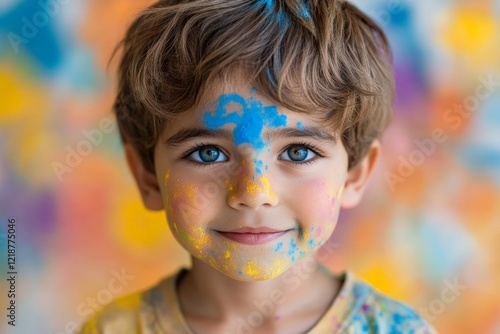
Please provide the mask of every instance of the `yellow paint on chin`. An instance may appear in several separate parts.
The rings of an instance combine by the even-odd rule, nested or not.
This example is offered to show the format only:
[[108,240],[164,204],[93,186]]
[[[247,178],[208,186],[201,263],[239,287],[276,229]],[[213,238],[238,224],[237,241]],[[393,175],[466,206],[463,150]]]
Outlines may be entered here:
[[268,280],[276,277],[285,271],[285,266],[281,258],[277,258],[271,265],[261,264],[257,263],[254,259],[246,263],[242,269],[242,272],[256,280]]

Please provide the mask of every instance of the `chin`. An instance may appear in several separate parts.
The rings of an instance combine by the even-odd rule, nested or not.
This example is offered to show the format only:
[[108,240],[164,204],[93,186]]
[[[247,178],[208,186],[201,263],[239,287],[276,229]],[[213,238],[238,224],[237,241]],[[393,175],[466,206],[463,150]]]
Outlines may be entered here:
[[228,277],[235,280],[243,282],[253,282],[270,280],[275,278],[283,274],[290,267],[284,266],[280,263],[277,263],[273,265],[262,263],[252,260],[240,266],[239,269],[235,267],[230,268],[227,266],[221,268],[220,266],[211,266],[216,270]]

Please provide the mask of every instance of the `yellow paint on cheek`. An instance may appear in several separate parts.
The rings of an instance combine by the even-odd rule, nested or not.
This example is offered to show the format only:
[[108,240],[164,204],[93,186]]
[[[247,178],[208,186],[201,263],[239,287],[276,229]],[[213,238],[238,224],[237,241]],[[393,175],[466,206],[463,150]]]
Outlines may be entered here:
[[309,239],[310,236],[310,232],[308,230],[304,230],[306,231],[303,231],[301,237],[302,237],[301,239],[305,240]]
[[202,227],[198,226],[192,228],[192,234],[191,232],[192,238],[191,236],[189,240],[197,250],[201,250],[205,247],[209,245],[210,238],[209,237]]
[[180,197],[184,197],[188,199],[195,199],[198,192],[198,187],[194,185],[188,184],[182,184],[177,187],[176,191],[173,196],[174,200]]
[[167,171],[164,178],[164,186],[167,186],[167,184],[170,178],[170,171]]
[[337,199],[338,201],[341,197],[343,193],[345,185],[343,183],[339,190],[337,194]]
[[229,182],[227,189],[227,191],[229,195],[229,200],[234,200],[235,196],[234,190],[234,186],[230,183]]
[[328,199],[329,201],[333,200],[334,196],[335,196],[334,191],[333,189],[329,189],[328,192]]

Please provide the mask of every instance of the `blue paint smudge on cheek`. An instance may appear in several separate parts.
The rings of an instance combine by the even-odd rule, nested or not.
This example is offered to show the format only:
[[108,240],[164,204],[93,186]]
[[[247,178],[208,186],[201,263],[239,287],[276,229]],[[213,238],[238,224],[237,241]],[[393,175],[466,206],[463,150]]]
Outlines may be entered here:
[[299,130],[303,128],[303,123],[301,122],[297,122],[297,127]]
[[295,263],[295,254],[298,250],[298,247],[293,238],[292,240],[291,238],[290,242],[290,246],[287,254],[291,257],[292,264],[294,261]]
[[275,252],[277,252],[282,248],[283,244],[283,242],[278,242],[277,246],[276,244]]

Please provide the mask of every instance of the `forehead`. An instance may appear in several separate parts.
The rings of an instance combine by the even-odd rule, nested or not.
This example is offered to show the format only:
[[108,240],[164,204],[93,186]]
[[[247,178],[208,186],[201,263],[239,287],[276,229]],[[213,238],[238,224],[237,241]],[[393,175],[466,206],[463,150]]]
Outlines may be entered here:
[[315,128],[334,137],[333,131],[320,120],[317,114],[293,111],[276,103],[262,94],[239,76],[228,81],[212,83],[201,98],[199,104],[191,109],[181,114],[167,127],[171,130],[175,129],[193,127],[212,129],[233,129],[238,126],[243,127],[244,132],[249,135],[254,131],[264,130],[268,133],[274,133],[272,129],[280,128],[311,129]]

